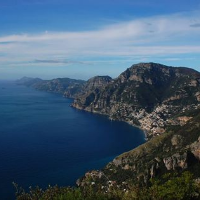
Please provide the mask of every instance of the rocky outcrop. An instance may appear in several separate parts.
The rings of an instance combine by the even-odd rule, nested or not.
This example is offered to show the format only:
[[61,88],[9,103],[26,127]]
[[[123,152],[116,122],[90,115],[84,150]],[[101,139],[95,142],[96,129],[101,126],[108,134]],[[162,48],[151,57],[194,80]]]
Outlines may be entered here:
[[180,135],[175,135],[177,134],[173,135],[172,139],[171,140],[171,145],[175,147],[176,148],[177,148],[181,145],[182,145],[184,138]]
[[92,78],[87,81],[82,91],[82,93],[85,93],[98,89],[102,88],[101,89],[105,88],[106,85],[112,81],[112,78],[108,76],[96,76]]
[[196,141],[190,145],[190,149],[191,151],[198,160],[200,161],[200,138],[199,136],[198,141]]
[[175,154],[170,157],[164,158],[163,161],[167,170],[175,170],[175,169],[180,167],[182,169],[186,169],[188,166],[187,161],[188,157],[187,159],[187,153],[183,153],[182,155],[178,153]]
[[[90,111],[91,111],[89,107],[93,101],[96,101],[96,99],[100,93],[104,90],[107,85],[108,84],[112,82],[112,78],[108,76],[95,76],[87,81],[82,88],[82,89],[78,94],[77,92],[76,97],[74,101],[73,105],[76,105],[76,108],[80,109],[84,109]],[[102,103],[102,107],[106,104]]]

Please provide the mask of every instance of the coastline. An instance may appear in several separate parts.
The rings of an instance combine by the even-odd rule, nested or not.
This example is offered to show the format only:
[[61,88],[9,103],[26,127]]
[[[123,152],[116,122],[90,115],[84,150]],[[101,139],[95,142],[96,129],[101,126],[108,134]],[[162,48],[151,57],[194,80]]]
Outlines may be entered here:
[[[115,121],[119,121],[124,122],[132,126],[133,127],[135,127],[142,131],[144,133],[144,137],[145,141],[146,142],[150,140],[150,138],[148,138],[148,131],[146,130],[144,130],[141,128],[142,127],[135,124],[131,123],[128,121],[116,119],[110,117],[110,115],[106,114],[96,111],[88,111],[90,110],[80,108],[73,105],[73,102],[70,106],[74,108],[75,109],[91,113],[105,116],[110,120],[113,121],[111,120]],[[75,100],[72,98],[71,98],[71,99]],[[69,97],[64,97],[67,98]]]

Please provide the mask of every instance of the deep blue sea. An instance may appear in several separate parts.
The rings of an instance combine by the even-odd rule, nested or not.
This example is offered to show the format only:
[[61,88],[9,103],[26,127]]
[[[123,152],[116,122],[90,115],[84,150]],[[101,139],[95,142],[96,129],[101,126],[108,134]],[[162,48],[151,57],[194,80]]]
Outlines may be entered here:
[[142,131],[123,122],[111,121],[107,117],[77,110],[69,106],[73,100],[64,98],[60,95],[37,91],[28,87],[16,85],[14,82],[0,81],[0,194],[1,200],[13,200],[15,191],[12,185],[13,181],[25,188],[38,185],[44,188],[50,185],[58,184],[59,186],[74,185],[77,179],[89,170],[102,168],[116,156],[137,146],[145,142],[144,135]]

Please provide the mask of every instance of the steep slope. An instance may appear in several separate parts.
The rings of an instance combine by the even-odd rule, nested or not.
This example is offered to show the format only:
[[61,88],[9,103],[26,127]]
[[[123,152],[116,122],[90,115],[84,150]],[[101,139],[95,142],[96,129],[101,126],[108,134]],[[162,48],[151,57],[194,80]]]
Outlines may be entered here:
[[186,170],[191,172],[195,175],[195,179],[200,177],[200,109],[195,111],[191,111],[183,114],[192,118],[183,126],[169,127],[167,132],[159,136],[155,137],[146,143],[131,151],[121,155],[116,158],[103,169],[99,171],[93,171],[86,173],[84,177],[76,182],[80,187],[84,187],[90,185],[94,185],[108,192],[110,187],[115,186],[122,189],[129,188],[134,185],[141,184],[148,184],[150,178],[155,177],[159,177],[165,173],[175,171],[181,173]]
[[200,104],[200,73],[192,69],[180,67],[181,68],[173,67],[168,67],[160,64],[152,63],[140,63],[129,68],[117,78],[107,84],[104,89],[97,92],[94,90],[79,96],[74,101],[73,106],[79,109],[83,109],[92,112],[108,115],[111,119],[122,120],[134,125],[140,126],[141,128],[147,132],[147,136],[151,137],[164,132],[166,127],[170,124],[184,124],[189,118],[183,116],[182,118],[175,118],[177,114],[184,112],[184,111],[198,108]]
[[[81,105],[80,109],[85,108],[87,108],[88,105],[89,107],[91,103],[97,100],[96,98],[98,98],[100,93],[104,91],[105,87],[110,83],[112,82],[112,78],[108,76],[95,76],[87,81],[82,89],[79,93],[78,92],[74,101],[74,105],[77,100],[78,100],[79,104],[81,104]],[[77,107],[78,109],[78,105],[76,102]]]
[[86,83],[84,89],[83,93],[84,92],[88,92],[94,90],[98,88],[103,88],[109,83],[112,81],[112,78],[108,76],[97,76],[90,78]]

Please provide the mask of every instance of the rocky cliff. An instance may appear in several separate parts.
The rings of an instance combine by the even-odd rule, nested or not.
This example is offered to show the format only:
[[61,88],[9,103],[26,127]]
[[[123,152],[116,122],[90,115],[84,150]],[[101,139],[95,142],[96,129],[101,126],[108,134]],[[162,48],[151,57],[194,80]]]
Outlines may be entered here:
[[115,79],[113,80],[110,79],[104,87],[100,89],[95,87],[86,88],[85,92],[77,95],[72,106],[79,109],[83,109],[87,111],[108,115],[112,119],[125,121],[130,124],[140,126],[146,133],[149,138],[162,133],[166,130],[166,127],[172,124],[175,125],[179,124],[183,125],[190,119],[184,116],[178,118],[178,115],[192,109],[197,109],[200,105],[200,73],[192,69],[180,67],[170,67],[154,63],[140,63],[129,68]]
[[[76,108],[83,109],[88,109],[86,108],[90,106],[92,102],[96,101],[100,94],[104,91],[106,86],[110,83],[112,83],[112,78],[108,76],[95,76],[87,81],[82,88],[81,92],[77,93],[75,97],[75,99],[73,105],[74,107],[76,104]],[[79,106],[80,104],[80,108]]]

